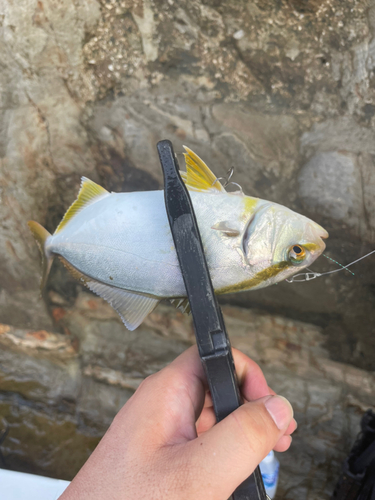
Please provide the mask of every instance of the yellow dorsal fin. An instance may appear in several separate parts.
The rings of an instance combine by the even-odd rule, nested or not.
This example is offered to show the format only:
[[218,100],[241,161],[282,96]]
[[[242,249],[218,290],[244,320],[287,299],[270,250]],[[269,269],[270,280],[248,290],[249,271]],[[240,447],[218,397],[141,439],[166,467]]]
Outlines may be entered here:
[[82,177],[81,182],[81,187],[78,196],[76,200],[70,207],[65,214],[62,220],[56,229],[54,234],[58,233],[75,215],[85,207],[96,201],[104,196],[110,194],[104,188],[85,177]]
[[216,191],[225,192],[225,190],[217,178],[199,156],[194,153],[190,148],[183,146],[186,151],[184,154],[186,163],[186,176],[182,176],[183,179],[188,189],[195,191]]

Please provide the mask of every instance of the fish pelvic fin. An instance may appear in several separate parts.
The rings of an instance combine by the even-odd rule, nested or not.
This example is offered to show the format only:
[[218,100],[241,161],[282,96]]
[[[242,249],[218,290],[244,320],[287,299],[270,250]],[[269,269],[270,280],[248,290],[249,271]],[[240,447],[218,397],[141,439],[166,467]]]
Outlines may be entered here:
[[170,299],[170,301],[176,308],[177,309],[183,313],[191,314],[189,313],[191,312],[189,300],[186,298],[177,298],[175,299]]
[[45,245],[47,238],[52,235],[42,226],[37,222],[33,221],[29,221],[28,226],[34,237],[38,246],[42,256],[42,277],[40,287],[41,291],[42,291],[46,283],[52,264],[54,256],[53,254],[47,254]]
[[192,191],[201,191],[226,192],[224,188],[218,179],[199,156],[194,153],[190,148],[183,146],[186,152],[184,154],[186,165],[186,173],[182,173],[182,177],[188,189]]
[[86,286],[92,291],[108,302],[117,312],[120,316],[125,326],[131,331],[135,330],[143,321],[149,313],[153,311],[159,302],[159,299],[132,292],[99,282],[95,280],[91,280],[86,283]]
[[76,200],[70,207],[65,214],[62,220],[56,229],[54,234],[55,234],[62,230],[65,225],[79,212],[84,208],[89,205],[110,194],[109,192],[99,185],[95,183],[86,177],[81,177],[81,187]]

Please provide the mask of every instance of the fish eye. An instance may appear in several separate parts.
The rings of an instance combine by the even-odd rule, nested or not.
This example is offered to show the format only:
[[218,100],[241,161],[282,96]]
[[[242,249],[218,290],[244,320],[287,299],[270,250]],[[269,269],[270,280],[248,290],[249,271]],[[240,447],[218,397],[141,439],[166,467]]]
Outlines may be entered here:
[[305,259],[306,255],[306,250],[301,245],[297,244],[290,246],[290,248],[288,254],[289,260],[293,263],[297,264],[302,262]]

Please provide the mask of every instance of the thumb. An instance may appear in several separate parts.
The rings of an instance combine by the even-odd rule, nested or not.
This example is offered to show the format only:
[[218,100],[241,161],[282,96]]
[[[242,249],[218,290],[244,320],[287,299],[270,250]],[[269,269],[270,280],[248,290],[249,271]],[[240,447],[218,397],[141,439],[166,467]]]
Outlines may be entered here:
[[273,448],[286,430],[293,417],[293,410],[289,402],[281,396],[267,396],[252,402],[244,404],[224,419],[198,438],[190,442],[187,451],[190,455],[188,461],[193,461],[195,470],[200,470],[199,477],[201,484],[201,493],[209,484],[209,492],[205,498],[228,498],[239,485],[253,472],[256,467]]

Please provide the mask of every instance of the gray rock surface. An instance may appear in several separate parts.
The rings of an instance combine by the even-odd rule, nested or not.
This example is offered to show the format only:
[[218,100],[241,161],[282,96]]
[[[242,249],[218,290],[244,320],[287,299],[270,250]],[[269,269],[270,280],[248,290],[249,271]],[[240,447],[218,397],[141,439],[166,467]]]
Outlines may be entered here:
[[347,153],[346,155],[335,152],[329,152],[325,153],[318,153],[305,164],[300,173],[299,178],[299,193],[305,204],[316,209],[319,213],[324,213],[331,218],[340,221],[346,221],[350,224],[353,213],[358,217],[363,218],[363,205],[360,198],[362,191],[360,173],[356,168],[352,158]]

